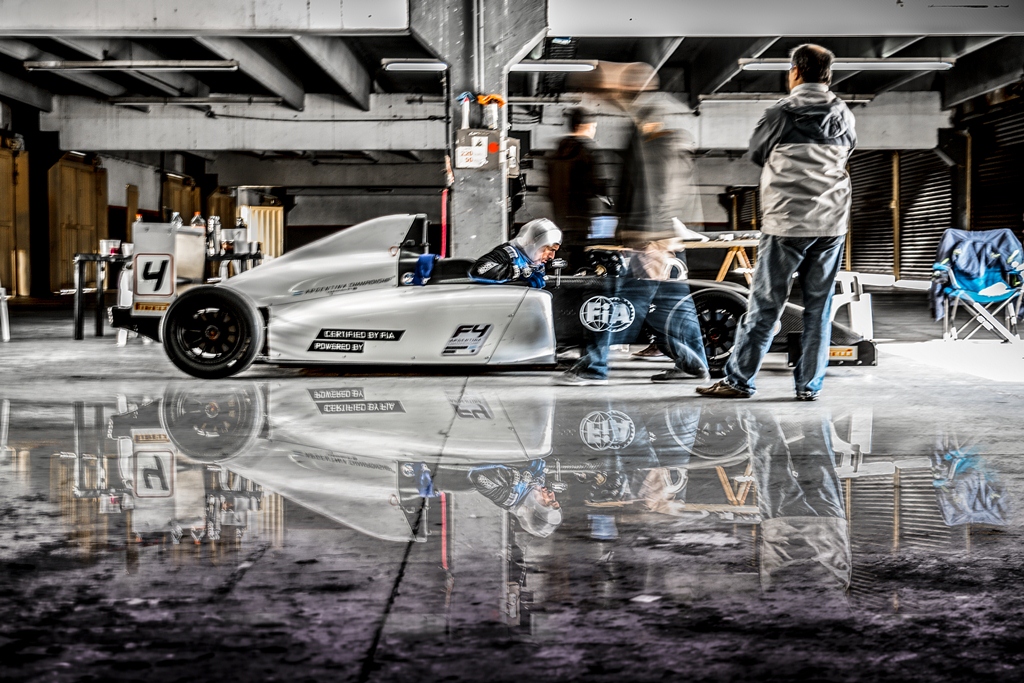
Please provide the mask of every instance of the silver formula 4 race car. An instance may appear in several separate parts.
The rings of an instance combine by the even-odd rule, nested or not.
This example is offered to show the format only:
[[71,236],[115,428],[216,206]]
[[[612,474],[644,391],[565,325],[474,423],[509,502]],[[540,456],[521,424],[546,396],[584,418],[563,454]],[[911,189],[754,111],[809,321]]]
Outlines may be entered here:
[[[416,267],[427,250],[428,221],[424,215],[393,215],[374,219],[324,238],[215,285],[199,285],[177,292],[161,317],[139,315],[152,306],[136,303],[111,308],[111,323],[162,342],[171,361],[183,371],[198,378],[223,378],[242,372],[255,362],[298,366],[381,365],[518,366],[554,365],[556,349],[582,345],[588,336],[611,327],[620,343],[640,336],[644,318],[627,296],[609,295],[614,268],[597,268],[598,274],[550,277],[545,290],[516,285],[479,284],[468,279],[469,260],[440,259],[425,284]],[[721,371],[731,351],[736,327],[746,308],[747,289],[731,283],[689,280],[712,373]],[[834,323],[832,364],[875,365],[874,343],[850,328]],[[797,349],[803,309],[790,303],[781,321],[772,351]]]

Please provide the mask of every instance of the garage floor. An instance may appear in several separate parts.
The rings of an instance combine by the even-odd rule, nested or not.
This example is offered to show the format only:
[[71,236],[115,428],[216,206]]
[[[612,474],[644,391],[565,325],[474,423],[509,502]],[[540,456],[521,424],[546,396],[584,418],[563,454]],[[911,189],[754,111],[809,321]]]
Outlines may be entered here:
[[[0,655],[5,680],[459,680],[934,680],[1017,680],[1024,658],[1019,621],[1023,609],[1020,505],[1024,495],[1020,408],[1024,394],[1024,347],[985,342],[942,343],[921,294],[884,294],[875,300],[876,337],[883,339],[878,367],[832,369],[820,402],[794,402],[791,375],[778,360],[767,363],[754,400],[718,402],[697,398],[693,381],[669,387],[648,382],[660,365],[617,359],[609,388],[554,388],[550,371],[455,374],[341,373],[255,367],[238,379],[213,383],[187,379],[167,361],[160,347],[135,340],[118,349],[112,336],[71,342],[70,312],[12,310],[13,340],[0,346]],[[540,475],[557,502],[521,523],[502,506]]]

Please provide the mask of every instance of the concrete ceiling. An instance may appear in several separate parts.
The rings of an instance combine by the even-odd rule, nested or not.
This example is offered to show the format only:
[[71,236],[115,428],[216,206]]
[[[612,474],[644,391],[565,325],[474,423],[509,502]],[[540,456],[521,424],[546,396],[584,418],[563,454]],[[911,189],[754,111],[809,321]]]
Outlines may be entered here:
[[[94,0],[71,11],[62,0],[0,0],[0,98],[48,112],[44,128],[94,146],[121,141],[130,149],[376,151],[409,155],[446,147],[442,80],[437,73],[393,73],[381,67],[384,58],[432,58],[415,23],[417,0],[182,0],[152,6],[113,0]],[[548,0],[550,35],[532,56],[650,63],[658,71],[659,90],[694,111],[709,100],[755,95],[767,100],[785,90],[783,72],[742,72],[739,58],[783,58],[795,44],[812,41],[832,49],[839,58],[953,58],[957,64],[948,72],[865,71],[836,73],[835,91],[871,100],[883,95],[901,94],[929,104],[929,126],[940,109],[1019,82],[1024,78],[1024,0],[1009,0],[972,11],[952,6],[938,13],[916,0],[841,0],[724,0],[715,4],[693,0],[585,0]],[[109,60],[236,60],[237,72],[53,71],[26,70],[26,61]],[[570,91],[562,74],[510,74],[510,97],[557,98]],[[742,110],[741,129],[753,114]],[[540,124],[552,117],[535,114]]]

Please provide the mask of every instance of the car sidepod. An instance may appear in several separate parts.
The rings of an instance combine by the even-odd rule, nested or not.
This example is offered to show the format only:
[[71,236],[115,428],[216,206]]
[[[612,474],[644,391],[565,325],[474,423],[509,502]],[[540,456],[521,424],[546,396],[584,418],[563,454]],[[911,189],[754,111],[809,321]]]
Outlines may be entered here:
[[351,293],[272,307],[269,326],[269,363],[325,364],[418,364],[475,365],[554,362],[554,341],[550,297],[547,293],[516,286],[451,285],[440,287],[398,287]]

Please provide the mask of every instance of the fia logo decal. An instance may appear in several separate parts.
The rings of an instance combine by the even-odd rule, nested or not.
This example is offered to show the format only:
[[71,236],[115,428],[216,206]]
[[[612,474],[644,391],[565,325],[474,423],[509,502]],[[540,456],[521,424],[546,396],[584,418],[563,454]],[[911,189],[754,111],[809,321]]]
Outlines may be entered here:
[[630,446],[635,436],[635,425],[633,421],[627,414],[614,410],[594,411],[585,416],[579,425],[579,434],[582,441],[590,448],[597,451],[617,450]]
[[635,321],[635,308],[629,300],[617,297],[594,296],[582,304],[579,315],[581,323],[588,329],[595,332],[618,332],[626,329]]

